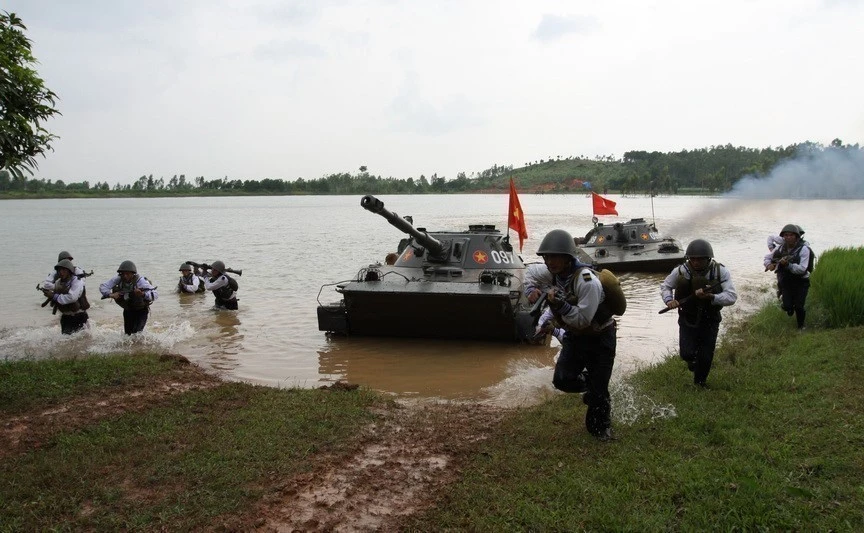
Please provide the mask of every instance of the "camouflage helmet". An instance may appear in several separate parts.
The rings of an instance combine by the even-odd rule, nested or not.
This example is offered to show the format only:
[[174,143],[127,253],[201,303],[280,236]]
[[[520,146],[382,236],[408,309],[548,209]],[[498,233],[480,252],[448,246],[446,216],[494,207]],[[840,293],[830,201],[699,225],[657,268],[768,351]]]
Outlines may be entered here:
[[130,260],[124,260],[120,265],[117,270],[118,273],[127,272],[137,273],[137,269],[134,263]]
[[792,233],[799,237],[804,233],[799,226],[794,224],[786,224],[783,228],[780,233],[782,237],[784,233]]
[[695,239],[689,243],[684,254],[688,259],[702,257],[712,259],[714,256],[712,247],[708,241],[703,239]]
[[179,268],[179,271],[191,271],[192,269],[190,264],[186,263],[182,263]]
[[224,262],[220,260],[218,260],[211,263],[211,270],[215,270],[221,272],[219,273],[224,273],[226,268]]
[[74,259],[71,254],[67,251],[61,251],[58,255],[58,260],[57,258],[58,263],[63,260],[66,259],[72,260]]
[[555,229],[546,234],[539,246],[537,253],[538,255],[555,254],[569,255],[575,258],[577,257],[577,250],[574,239],[567,231],[559,229]]
[[65,258],[58,261],[54,268],[56,272],[61,268],[67,269],[71,273],[75,273],[75,268],[73,262],[69,259]]

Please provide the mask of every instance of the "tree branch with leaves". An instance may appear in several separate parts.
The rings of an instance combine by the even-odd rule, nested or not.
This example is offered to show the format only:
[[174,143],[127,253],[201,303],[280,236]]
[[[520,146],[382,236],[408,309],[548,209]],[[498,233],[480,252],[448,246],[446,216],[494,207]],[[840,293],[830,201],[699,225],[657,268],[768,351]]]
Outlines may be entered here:
[[33,66],[37,63],[31,51],[31,41],[25,35],[26,27],[14,13],[0,12],[0,170],[6,169],[19,179],[23,179],[23,169],[32,174],[38,165],[35,157],[52,149],[51,142],[58,138],[45,129],[44,124],[48,119],[61,113],[55,108],[57,95],[46,87]]

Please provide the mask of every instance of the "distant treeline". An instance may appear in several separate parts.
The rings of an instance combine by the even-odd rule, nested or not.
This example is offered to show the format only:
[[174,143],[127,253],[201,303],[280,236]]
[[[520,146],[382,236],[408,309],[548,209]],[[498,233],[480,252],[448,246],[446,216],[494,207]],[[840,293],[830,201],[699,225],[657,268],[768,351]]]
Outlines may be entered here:
[[835,139],[829,146],[808,142],[783,147],[756,149],[729,145],[674,152],[627,151],[620,160],[610,156],[596,156],[592,159],[581,156],[552,156],[526,163],[521,167],[495,165],[481,172],[459,172],[454,180],[436,175],[400,179],[370,174],[364,165],[355,173],[340,173],[309,180],[268,178],[257,180],[230,179],[226,177],[209,180],[202,176],[188,179],[182,174],[167,179],[144,174],[133,183],[124,185],[98,181],[66,182],[16,176],[0,170],[0,196],[12,197],[231,195],[424,194],[491,192],[506,190],[512,176],[520,192],[581,192],[587,189],[628,193],[727,192],[744,176],[765,177],[779,161],[826,150],[861,150],[858,144],[845,146],[840,139]]

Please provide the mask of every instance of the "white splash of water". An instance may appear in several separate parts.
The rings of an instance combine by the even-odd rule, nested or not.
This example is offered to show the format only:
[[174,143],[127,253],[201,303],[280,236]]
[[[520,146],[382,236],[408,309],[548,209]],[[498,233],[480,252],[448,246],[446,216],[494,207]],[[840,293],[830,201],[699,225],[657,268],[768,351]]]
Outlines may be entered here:
[[639,392],[626,380],[614,382],[610,388],[613,410],[613,418],[617,423],[625,425],[632,425],[641,419],[646,419],[650,422],[661,419],[673,418],[677,416],[676,406],[669,404],[659,404],[647,395]]
[[163,325],[157,322],[148,325],[144,331],[130,336],[125,334],[117,324],[100,325],[91,320],[88,327],[71,335],[61,335],[59,326],[8,329],[0,330],[0,360],[36,360],[74,356],[80,354],[103,355],[117,353],[131,354],[140,353],[169,353],[177,343],[187,340],[195,334],[195,330],[188,321]]
[[518,360],[509,362],[507,369],[508,377],[496,384],[485,388],[484,392],[489,396],[482,403],[506,407],[525,407],[539,404],[558,392],[552,387],[552,377],[553,369],[539,361],[525,360]]

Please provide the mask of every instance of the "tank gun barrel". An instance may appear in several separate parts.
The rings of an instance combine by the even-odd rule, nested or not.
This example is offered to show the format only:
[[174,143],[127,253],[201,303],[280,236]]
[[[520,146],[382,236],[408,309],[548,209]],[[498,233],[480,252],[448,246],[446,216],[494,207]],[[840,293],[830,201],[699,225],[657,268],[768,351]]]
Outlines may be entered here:
[[383,217],[392,225],[404,233],[411,235],[417,242],[428,250],[433,255],[441,255],[444,251],[446,247],[442,242],[417,229],[407,221],[396,214],[386,209],[383,202],[371,195],[366,195],[362,197],[360,204],[363,208],[371,212],[379,215]]

